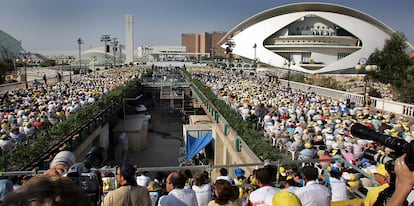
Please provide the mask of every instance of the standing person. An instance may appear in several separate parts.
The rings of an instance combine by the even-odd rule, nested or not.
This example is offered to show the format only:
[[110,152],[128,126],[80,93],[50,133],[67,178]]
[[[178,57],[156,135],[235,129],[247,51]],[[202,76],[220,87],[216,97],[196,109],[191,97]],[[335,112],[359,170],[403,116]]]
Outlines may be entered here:
[[304,180],[306,185],[295,190],[295,194],[297,195],[301,202],[303,206],[329,206],[331,201],[331,191],[326,187],[318,183],[317,180],[319,175],[318,173],[318,169],[312,166],[305,166],[302,171]]
[[250,193],[249,197],[249,201],[248,205],[251,206],[265,206],[265,198],[270,195],[273,195],[280,191],[280,189],[273,186],[272,185],[272,181],[271,172],[266,168],[261,168],[256,171],[256,183],[258,184],[259,188]]
[[208,204],[211,199],[212,195],[211,186],[208,181],[207,179],[209,179],[202,173],[196,173],[196,174],[194,177],[194,181],[192,187],[193,190],[195,191],[197,200],[199,206],[204,206]]
[[220,168],[219,173],[220,171],[220,176],[217,177],[216,180],[223,179],[228,181],[233,185],[235,185],[234,178],[232,178],[232,177],[228,175],[228,170],[225,168]]
[[62,81],[62,75],[59,73],[57,73],[57,77],[59,82]]
[[141,186],[148,187],[149,183],[151,180],[151,179],[148,175],[148,171],[142,171],[138,177],[136,178],[137,182],[137,184]]
[[191,189],[184,189],[184,188],[187,178],[183,173],[179,172],[173,172],[168,175],[168,176],[166,180],[166,189],[169,195],[165,195],[159,198],[159,206],[198,206],[197,198],[196,197],[196,193]]
[[162,189],[157,182],[153,181],[150,181],[147,187],[152,202],[152,206],[156,206],[158,204],[158,200],[161,194],[162,190]]
[[117,168],[116,174],[116,178],[121,187],[108,193],[105,197],[101,205],[104,206],[152,206],[152,202],[149,195],[147,188],[137,185],[135,178],[135,174],[136,170],[132,165],[126,163]]
[[43,79],[46,86],[47,84],[47,77],[45,73],[43,76]]
[[245,171],[244,170],[240,168],[236,168],[235,171],[235,173],[236,177],[234,181],[235,181],[236,185],[242,185],[246,183]]
[[215,194],[216,198],[208,203],[208,206],[239,206],[239,205],[235,199],[236,195],[237,196],[233,187],[229,181],[222,179],[220,179],[215,182]]

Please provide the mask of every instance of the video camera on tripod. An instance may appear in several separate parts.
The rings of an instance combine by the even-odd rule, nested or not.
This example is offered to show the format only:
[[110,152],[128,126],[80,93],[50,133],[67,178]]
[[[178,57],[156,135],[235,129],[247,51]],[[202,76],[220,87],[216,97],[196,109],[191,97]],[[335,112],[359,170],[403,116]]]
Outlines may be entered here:
[[85,157],[84,161],[73,164],[68,170],[68,171],[64,176],[68,177],[79,187],[87,193],[93,203],[100,204],[103,193],[103,184],[101,174],[97,168],[104,162],[107,156],[105,149],[101,147],[92,147]]

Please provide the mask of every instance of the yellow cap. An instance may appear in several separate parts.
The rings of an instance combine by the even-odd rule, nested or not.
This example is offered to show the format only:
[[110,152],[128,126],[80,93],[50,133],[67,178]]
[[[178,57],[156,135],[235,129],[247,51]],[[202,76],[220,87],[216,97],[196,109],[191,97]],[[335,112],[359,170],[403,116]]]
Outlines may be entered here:
[[285,206],[300,206],[302,205],[298,197],[294,194],[286,190],[281,190],[274,195],[272,199],[272,205]]
[[374,175],[376,173],[381,175],[383,176],[387,176],[388,172],[386,171],[385,166],[384,164],[380,164],[376,167],[376,171],[375,169]]

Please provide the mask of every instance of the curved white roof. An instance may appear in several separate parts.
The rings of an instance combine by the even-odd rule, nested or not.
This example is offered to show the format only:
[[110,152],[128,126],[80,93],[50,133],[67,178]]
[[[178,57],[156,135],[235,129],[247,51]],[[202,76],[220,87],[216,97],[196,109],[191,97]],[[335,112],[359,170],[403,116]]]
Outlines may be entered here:
[[[115,58],[116,64],[122,64],[122,62],[125,57],[122,53],[122,57],[119,56],[121,55],[119,51],[116,51],[115,55],[115,57],[113,52],[111,52],[105,53],[105,47],[94,47],[96,48],[92,48],[85,51],[81,54],[81,60],[83,65],[92,65],[90,64],[98,65],[102,65],[111,64],[114,62],[114,58]],[[79,63],[77,58],[72,64],[74,65],[78,65]],[[107,61],[106,57],[107,58],[109,59]],[[92,60],[95,59],[94,61]]]
[[[395,31],[375,18],[354,9],[334,4],[322,3],[295,3],[266,10],[245,20],[230,30],[222,39],[219,43],[223,44],[222,47],[228,47],[224,41],[230,38],[234,42],[233,53],[251,59],[257,58],[261,62],[280,68],[286,68],[285,63],[286,59],[290,59],[296,62],[290,69],[312,74],[336,72],[342,70],[352,68],[357,64],[360,58],[368,58],[371,53],[378,49],[382,49],[385,42]],[[326,30],[329,26],[330,31],[323,34],[315,35],[314,28],[319,27],[319,25]],[[412,49],[413,47],[409,42],[408,44]],[[300,28],[305,31],[299,31]]]
[[13,37],[7,33],[1,30],[0,31],[0,59],[15,59],[20,53],[23,49],[20,42]]

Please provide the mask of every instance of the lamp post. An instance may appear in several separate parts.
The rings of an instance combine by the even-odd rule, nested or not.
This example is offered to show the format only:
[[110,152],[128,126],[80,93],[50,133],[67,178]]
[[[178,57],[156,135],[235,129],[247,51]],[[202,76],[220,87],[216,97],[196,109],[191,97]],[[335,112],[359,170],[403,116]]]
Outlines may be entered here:
[[78,41],[79,55],[79,73],[80,71],[82,75],[81,60],[81,44],[84,44],[83,40],[80,38],[78,38],[77,43]]
[[70,69],[70,74],[69,72],[70,76],[70,83],[72,83],[72,68],[73,68],[71,64],[74,60],[74,58],[73,57],[69,57],[68,61]]
[[211,47],[213,48],[210,48],[210,58],[213,62],[213,59],[215,55],[215,47]]
[[[29,52],[25,52],[27,53],[23,53],[18,56],[20,57],[16,59],[16,62],[20,62],[23,63],[24,69],[24,78],[26,90],[28,88],[27,75],[27,63],[30,63],[32,59],[31,58],[31,53]],[[22,78],[21,79],[22,81]]]
[[111,40],[110,35],[101,35],[100,41],[103,42],[104,42],[105,48],[104,47],[105,51],[105,67],[108,68],[108,54],[107,54],[109,51],[109,47],[108,42],[112,41]]
[[231,69],[232,61],[232,52],[235,45],[234,41],[231,39],[229,39],[226,43],[226,50],[225,50],[228,55],[229,66],[230,68],[228,69]]
[[367,64],[367,59],[365,58],[360,58],[355,68],[358,72],[359,74],[359,71],[365,71],[364,82],[364,100],[365,108],[368,109],[369,109],[369,96],[368,83],[369,81],[368,74],[372,72],[376,72],[378,70],[378,66],[377,65],[373,65]]
[[120,64],[121,67],[123,64],[122,50],[124,47],[125,46],[121,44],[120,43],[118,47],[119,49],[119,57],[118,61]]
[[256,42],[253,46],[254,52],[254,61],[256,61],[256,55],[257,45]]
[[288,87],[290,90],[290,78],[291,66],[295,65],[296,64],[294,60],[285,60],[284,65],[287,66],[288,72]]
[[94,77],[95,75],[96,77],[96,71],[95,66],[96,56],[92,56],[91,59],[91,60],[93,64]]
[[113,54],[114,58],[113,56],[113,67],[116,67],[116,53],[118,45],[118,43],[117,38],[112,38]]

